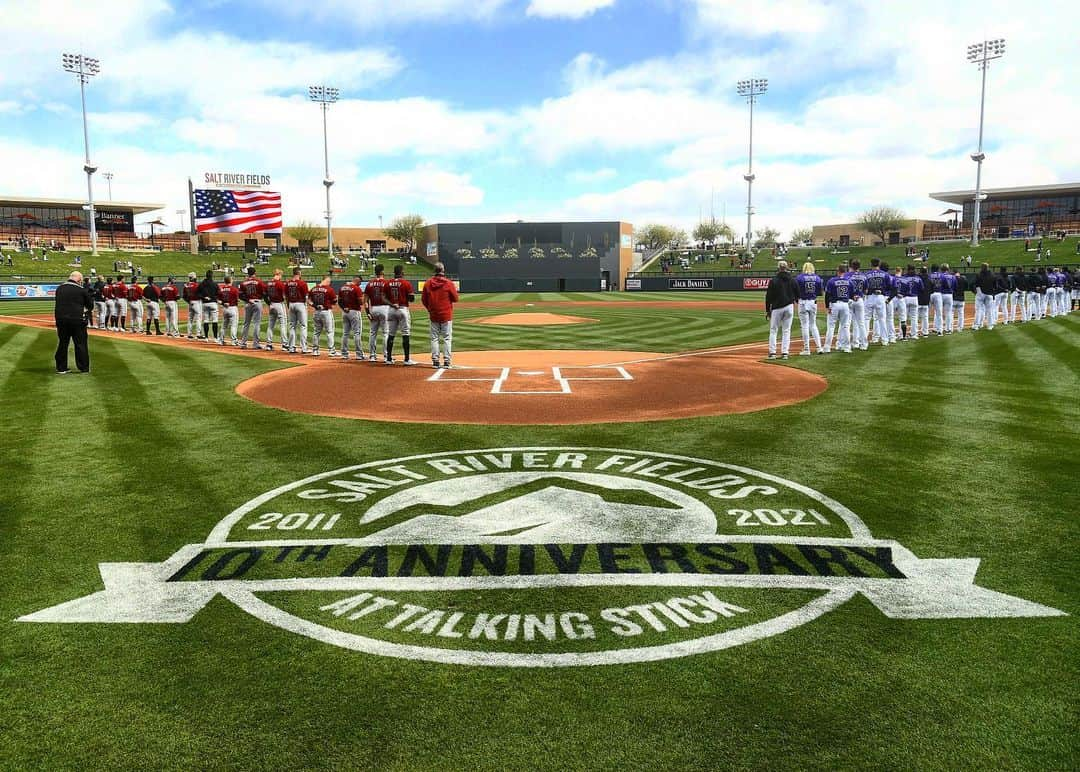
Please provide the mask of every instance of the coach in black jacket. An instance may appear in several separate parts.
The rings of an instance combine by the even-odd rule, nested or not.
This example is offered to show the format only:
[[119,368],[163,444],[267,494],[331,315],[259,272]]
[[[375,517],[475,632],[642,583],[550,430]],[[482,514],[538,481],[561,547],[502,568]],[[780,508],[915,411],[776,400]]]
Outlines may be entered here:
[[786,360],[789,354],[790,336],[795,304],[798,298],[798,285],[788,271],[786,261],[779,261],[777,275],[771,279],[766,292],[765,303],[765,313],[770,325],[769,346],[769,359],[775,359],[778,333],[780,337],[781,356]]
[[55,321],[59,341],[55,356],[55,365],[58,373],[63,374],[68,372],[68,350],[70,342],[74,342],[76,364],[79,371],[85,373],[89,372],[90,366],[88,349],[87,320],[93,306],[91,294],[82,284],[83,277],[80,272],[76,271],[70,274],[68,281],[60,285],[56,290],[54,311]]

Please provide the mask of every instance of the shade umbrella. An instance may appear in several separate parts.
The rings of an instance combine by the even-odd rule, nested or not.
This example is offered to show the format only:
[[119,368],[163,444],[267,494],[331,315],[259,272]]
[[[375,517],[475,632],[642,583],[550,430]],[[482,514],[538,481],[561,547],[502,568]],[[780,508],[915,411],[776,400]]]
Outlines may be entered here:
[[165,223],[159,218],[149,223],[150,227],[150,240],[151,246],[154,246],[154,226],[165,226]]
[[28,221],[36,221],[36,217],[32,214],[27,212],[23,212],[15,216],[20,220],[20,235],[24,234]]

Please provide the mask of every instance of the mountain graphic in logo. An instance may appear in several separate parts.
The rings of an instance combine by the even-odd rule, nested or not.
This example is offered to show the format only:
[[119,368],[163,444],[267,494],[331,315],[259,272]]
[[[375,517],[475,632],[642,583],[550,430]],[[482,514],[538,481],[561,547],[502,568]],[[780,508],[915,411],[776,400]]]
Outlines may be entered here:
[[384,543],[539,542],[648,541],[675,540],[716,534],[716,516],[697,499],[648,481],[580,473],[511,472],[418,486],[378,502],[361,518],[364,538],[373,537]]

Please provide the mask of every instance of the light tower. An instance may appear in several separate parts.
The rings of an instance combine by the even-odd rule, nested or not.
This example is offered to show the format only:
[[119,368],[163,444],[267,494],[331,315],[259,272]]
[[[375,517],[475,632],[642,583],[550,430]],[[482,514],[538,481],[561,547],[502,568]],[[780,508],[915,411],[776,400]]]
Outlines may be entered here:
[[309,86],[309,100],[320,104],[323,115],[324,141],[324,178],[323,182],[326,192],[326,210],[325,215],[327,227],[327,235],[328,251],[333,257],[332,224],[332,214],[330,202],[330,188],[334,184],[329,174],[328,157],[327,124],[327,112],[329,104],[336,102],[339,98],[339,89],[325,86]]
[[978,246],[981,221],[981,204],[983,197],[981,186],[981,168],[985,155],[982,150],[983,140],[983,125],[985,105],[986,81],[986,73],[989,61],[1003,56],[1005,48],[1005,40],[1000,38],[973,44],[968,46],[967,53],[968,61],[977,64],[982,73],[981,83],[980,113],[977,151],[970,156],[977,165],[976,187],[973,216],[972,246]]
[[752,205],[752,184],[755,178],[752,168],[753,126],[753,107],[757,97],[766,92],[768,84],[767,79],[753,79],[742,80],[737,83],[737,90],[738,94],[745,97],[749,106],[749,135],[748,158],[748,171],[744,178],[748,185],[747,210],[747,227],[746,236],[748,254],[751,250],[752,240],[751,222],[753,210]]
[[107,182],[108,190],[108,197],[111,202],[112,199],[111,182],[115,175],[111,172],[104,172],[103,175]]
[[89,227],[91,243],[91,255],[97,256],[97,242],[96,221],[92,185],[92,175],[97,169],[90,161],[85,94],[85,86],[91,77],[96,76],[99,72],[99,60],[76,54],[64,53],[62,57],[62,65],[64,70],[77,75],[80,85],[84,138],[85,162],[83,168],[87,176]]

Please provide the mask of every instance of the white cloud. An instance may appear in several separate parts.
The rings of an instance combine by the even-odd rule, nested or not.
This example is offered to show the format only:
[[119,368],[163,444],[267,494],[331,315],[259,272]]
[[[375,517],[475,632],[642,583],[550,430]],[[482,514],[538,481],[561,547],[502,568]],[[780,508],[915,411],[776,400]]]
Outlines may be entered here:
[[697,22],[714,31],[721,30],[736,35],[764,36],[777,34],[792,36],[813,36],[821,32],[837,13],[836,4],[829,4],[815,0],[756,0],[752,4],[742,0],[696,0]]
[[613,6],[616,0],[531,0],[526,10],[527,16],[545,18],[557,18],[580,19],[590,15],[601,9]]
[[602,167],[604,168],[575,170],[567,173],[566,177],[568,181],[574,184],[593,184],[611,180],[617,176],[617,170],[611,167]]
[[357,186],[358,193],[377,198],[390,206],[405,209],[422,209],[429,206],[448,207],[477,207],[484,201],[484,191],[472,183],[469,175],[453,173],[434,168],[420,167],[412,170],[384,173],[366,179]]
[[29,109],[32,109],[32,106],[28,106],[27,104],[13,100],[0,100],[0,113],[15,114],[20,114]]
[[293,0],[260,0],[261,4],[271,8],[276,12],[296,17],[315,18],[323,21],[330,20],[365,29],[370,29],[380,26],[396,26],[419,21],[485,21],[493,19],[498,11],[508,4],[508,0],[322,0],[318,3],[298,3]]
[[140,131],[157,124],[157,119],[149,114],[138,112],[117,111],[105,113],[89,113],[87,117],[91,128],[112,134],[117,134]]

